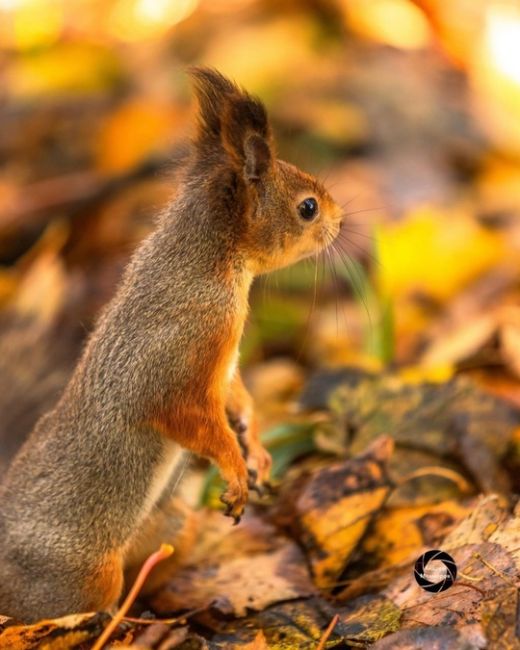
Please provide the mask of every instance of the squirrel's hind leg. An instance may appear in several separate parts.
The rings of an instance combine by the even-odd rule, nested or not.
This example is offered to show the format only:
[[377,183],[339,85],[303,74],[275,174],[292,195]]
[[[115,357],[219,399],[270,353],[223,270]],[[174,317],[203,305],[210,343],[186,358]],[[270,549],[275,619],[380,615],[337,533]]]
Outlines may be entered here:
[[0,610],[5,614],[25,623],[31,623],[44,619],[52,619],[74,613],[112,610],[117,604],[123,587],[122,553],[116,550],[105,553],[102,557],[85,559],[79,556],[70,561],[69,557],[62,562],[58,556],[51,565],[51,570],[42,563],[41,573],[34,575],[25,566],[6,563],[2,566],[2,582],[0,586]]
[[142,565],[151,554],[159,549],[160,545],[164,543],[171,544],[174,548],[174,553],[152,570],[141,592],[145,594],[155,591],[158,587],[169,579],[176,568],[188,555],[193,546],[198,528],[198,519],[196,513],[179,498],[168,496],[157,504],[140,526],[138,531],[133,537],[125,554],[125,587],[131,587]]
[[123,556],[121,550],[116,550],[108,553],[103,557],[88,577],[81,591],[83,596],[84,603],[79,607],[79,611],[98,611],[111,610],[116,606],[121,594],[123,586]]

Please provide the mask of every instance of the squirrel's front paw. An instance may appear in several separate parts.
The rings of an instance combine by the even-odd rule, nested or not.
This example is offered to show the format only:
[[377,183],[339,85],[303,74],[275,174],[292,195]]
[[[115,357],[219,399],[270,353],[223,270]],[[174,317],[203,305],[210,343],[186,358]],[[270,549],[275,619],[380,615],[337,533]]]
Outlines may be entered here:
[[244,511],[248,498],[248,487],[247,480],[238,480],[229,483],[226,491],[221,495],[220,499],[226,506],[225,515],[233,518],[235,525],[238,524]]
[[272,463],[271,457],[268,451],[264,448],[256,435],[252,434],[251,427],[247,425],[247,420],[239,415],[234,415],[228,414],[229,421],[231,426],[236,433],[238,441],[241,447],[242,453],[247,465],[249,478],[248,483],[249,489],[254,490],[261,496],[267,491],[272,490],[269,481]]

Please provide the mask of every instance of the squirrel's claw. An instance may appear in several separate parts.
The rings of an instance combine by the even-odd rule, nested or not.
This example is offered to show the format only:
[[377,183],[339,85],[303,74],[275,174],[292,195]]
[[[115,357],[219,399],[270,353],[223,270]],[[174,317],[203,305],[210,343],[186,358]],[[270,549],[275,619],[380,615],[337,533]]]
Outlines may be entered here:
[[273,496],[276,492],[275,488],[271,482],[266,480],[262,483],[262,487],[264,491],[264,494],[269,494],[267,495]]
[[233,525],[237,525],[241,520],[241,515],[239,514],[233,513],[233,506],[230,504],[228,504],[225,511],[225,516],[232,517],[234,521]]
[[239,492],[236,496],[230,488],[220,497],[221,502],[225,504],[226,507],[224,511],[224,515],[234,518],[234,525],[237,525],[240,521],[245,507],[245,503],[247,499],[247,491],[244,499]]
[[255,492],[260,498],[264,497],[266,495],[266,491],[262,485],[253,484],[249,486],[251,490]]
[[272,487],[268,480],[271,467],[271,458],[268,452],[262,446],[258,445],[251,450],[250,457],[250,462],[255,462],[255,468],[248,466],[248,485],[249,489],[255,491],[261,497],[274,493]]
[[250,490],[257,493],[259,497],[265,496],[266,492],[263,484],[258,482],[258,474],[256,470],[248,468],[248,486]]
[[249,486],[250,490],[251,490],[257,493],[259,497],[274,496],[276,492],[274,487],[270,481],[264,481],[260,484],[256,483]]

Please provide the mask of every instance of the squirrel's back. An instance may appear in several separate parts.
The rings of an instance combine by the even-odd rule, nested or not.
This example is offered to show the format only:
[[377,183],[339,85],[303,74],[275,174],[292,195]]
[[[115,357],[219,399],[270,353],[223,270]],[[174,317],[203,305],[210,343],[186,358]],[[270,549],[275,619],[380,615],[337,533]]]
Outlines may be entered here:
[[[64,393],[54,410],[42,417],[8,471],[0,489],[0,566],[0,611],[14,612],[11,604],[16,596],[32,588],[39,603],[43,596],[34,583],[35,573],[41,573],[42,589],[56,590],[49,576],[59,571],[61,588],[73,611],[75,605],[67,588],[67,565],[75,575],[80,567],[86,578],[101,554],[124,546],[159,498],[177,469],[184,463],[182,447],[165,437],[153,424],[156,416],[192,400],[187,394],[199,389],[201,402],[208,384],[202,378],[207,374],[214,351],[214,333],[227,328],[235,303],[241,302],[235,293],[235,281],[229,283],[220,265],[224,247],[207,249],[193,233],[193,222],[188,230],[182,225],[186,218],[199,218],[202,230],[204,215],[183,214],[178,206],[179,215],[164,215],[157,230],[138,248],[115,297],[105,308]],[[44,602],[52,602],[52,610],[40,609],[42,617],[55,611],[56,603],[50,592]]]

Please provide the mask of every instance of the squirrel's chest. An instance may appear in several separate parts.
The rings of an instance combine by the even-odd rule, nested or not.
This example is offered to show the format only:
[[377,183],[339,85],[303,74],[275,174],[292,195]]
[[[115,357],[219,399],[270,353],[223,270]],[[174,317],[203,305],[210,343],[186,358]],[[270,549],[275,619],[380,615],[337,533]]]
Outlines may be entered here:
[[150,477],[150,481],[143,505],[141,516],[141,520],[148,514],[160,498],[168,484],[179,463],[182,463],[183,449],[175,442],[167,438],[163,438],[163,450],[162,457],[156,465]]
[[226,380],[229,384],[231,382],[235,374],[236,370],[238,366],[239,356],[238,344],[232,352],[231,351],[230,357],[227,363],[227,367]]
[[211,348],[214,356],[211,363],[207,367],[212,369],[210,381],[213,385],[221,388],[228,385],[232,380],[234,376],[238,365],[239,357],[239,346],[242,335],[247,312],[247,301],[246,303],[237,305],[232,317],[227,320],[225,327],[214,340],[214,344]]

